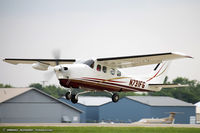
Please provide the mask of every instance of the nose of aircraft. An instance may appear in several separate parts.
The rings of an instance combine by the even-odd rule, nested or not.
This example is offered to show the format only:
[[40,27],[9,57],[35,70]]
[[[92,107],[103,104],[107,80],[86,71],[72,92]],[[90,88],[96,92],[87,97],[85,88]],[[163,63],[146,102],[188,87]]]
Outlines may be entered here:
[[58,65],[59,66],[55,66],[54,68],[54,71],[61,71],[62,67]]
[[59,65],[60,66],[55,66],[54,69],[54,71],[63,71],[61,70],[67,71],[68,69],[68,67],[63,67]]

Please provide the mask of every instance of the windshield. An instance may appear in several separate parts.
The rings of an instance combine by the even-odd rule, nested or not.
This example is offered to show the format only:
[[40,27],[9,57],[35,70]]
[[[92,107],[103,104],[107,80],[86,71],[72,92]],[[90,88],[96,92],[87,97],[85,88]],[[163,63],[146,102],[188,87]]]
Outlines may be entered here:
[[82,63],[85,64],[92,68],[94,67],[94,60],[90,59],[91,60],[88,60]]

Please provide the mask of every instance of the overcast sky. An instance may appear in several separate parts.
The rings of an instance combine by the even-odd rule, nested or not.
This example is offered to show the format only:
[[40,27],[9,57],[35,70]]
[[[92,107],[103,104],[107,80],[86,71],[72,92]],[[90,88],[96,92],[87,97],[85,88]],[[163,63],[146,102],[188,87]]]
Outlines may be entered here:
[[[109,57],[133,55],[148,54],[166,52],[181,52],[194,57],[194,59],[184,59],[173,61],[168,72],[169,79],[173,79],[179,76],[200,80],[200,74],[199,70],[200,66],[200,1],[198,0],[0,0],[0,57],[15,58],[52,58],[52,51],[59,48],[61,52],[61,58],[80,58],[103,57]],[[27,86],[31,83],[45,81],[44,74],[46,73],[32,69],[31,65],[17,65],[17,66],[0,61],[0,83],[9,84],[16,86]],[[49,83],[58,83],[55,76]],[[134,74],[134,72],[130,69],[129,73]]]

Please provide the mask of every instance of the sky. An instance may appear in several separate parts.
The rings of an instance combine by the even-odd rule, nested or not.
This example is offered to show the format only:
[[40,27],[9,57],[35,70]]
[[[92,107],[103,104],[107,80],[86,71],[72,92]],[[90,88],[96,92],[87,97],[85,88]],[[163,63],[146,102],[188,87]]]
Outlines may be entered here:
[[[200,0],[0,0],[0,58],[53,58],[52,51],[58,48],[61,52],[61,58],[83,58],[112,57],[149,54],[167,52],[180,52],[194,57],[194,59],[186,59],[176,60],[172,62],[168,71],[168,77],[171,80],[179,76],[200,81],[200,74],[199,70],[200,66],[200,14]],[[6,63],[0,60],[0,83],[6,84],[10,84],[17,87],[25,87],[32,83],[40,83],[46,79],[44,75],[49,72],[43,72],[32,69],[32,65],[14,65]],[[144,71],[136,68],[125,69],[129,74],[144,73]],[[47,82],[49,84],[59,84],[55,76]]]

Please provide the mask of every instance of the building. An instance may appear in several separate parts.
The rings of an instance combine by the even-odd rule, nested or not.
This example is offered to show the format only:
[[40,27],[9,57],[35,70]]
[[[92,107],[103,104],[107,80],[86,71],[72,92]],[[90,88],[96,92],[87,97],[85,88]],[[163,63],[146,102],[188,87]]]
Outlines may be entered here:
[[100,121],[105,120],[117,122],[134,122],[138,121],[143,118],[159,118],[168,117],[170,111],[171,112],[177,112],[176,116],[175,117],[175,123],[184,124],[189,124],[190,122],[190,118],[195,116],[195,107],[194,105],[174,98],[162,96],[129,96],[127,97],[122,99],[116,104],[112,103],[104,104],[106,105],[100,107],[99,110],[99,119]]
[[[84,118],[81,122],[112,122],[119,123],[123,122],[127,123],[136,122],[143,118],[159,118],[168,117],[170,112],[177,112],[175,118],[175,123],[184,124],[186,124],[193,123],[191,119],[196,116],[195,115],[195,107],[194,105],[174,98],[163,96],[129,96],[119,100],[119,102],[115,103],[111,102],[111,98],[107,98],[109,100],[104,100],[106,101],[101,103],[99,102],[106,98],[105,97],[95,97],[97,98],[88,97],[79,97],[79,103],[73,105],[77,108],[78,108],[85,111],[82,115],[81,119]],[[70,101],[61,99],[69,104],[70,104]],[[84,103],[82,99],[83,99],[84,98]],[[92,102],[92,104],[89,103]]]
[[51,96],[37,89],[31,88],[0,88],[0,123],[54,123],[69,122],[76,123],[80,122],[80,116],[82,112],[81,110],[74,107]]
[[200,121],[200,102],[198,102],[195,104],[196,108],[196,123],[198,123],[199,125]]
[[81,123],[94,123],[99,122],[99,107],[105,104],[112,102],[111,98],[99,96],[79,96],[79,100],[77,104],[74,104],[72,103],[68,100],[67,100],[63,97],[64,98],[60,98],[60,100],[67,103],[67,104],[71,104],[71,106],[73,106],[83,111],[83,112],[80,117],[81,121]]

